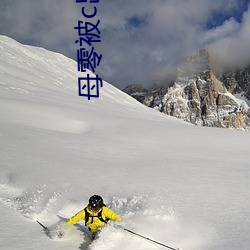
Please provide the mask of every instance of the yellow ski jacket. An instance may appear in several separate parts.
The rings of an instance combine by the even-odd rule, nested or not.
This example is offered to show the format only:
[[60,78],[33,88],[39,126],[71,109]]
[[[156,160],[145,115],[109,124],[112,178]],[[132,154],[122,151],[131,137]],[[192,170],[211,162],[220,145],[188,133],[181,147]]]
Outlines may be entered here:
[[[88,221],[85,221],[86,224],[92,233],[95,233],[107,223],[103,222],[109,220],[121,222],[121,217],[112,210],[109,208],[105,206],[103,206],[99,211],[95,212],[91,211],[88,207],[85,208],[89,214],[89,216]],[[85,210],[83,209],[73,216],[67,221],[67,224],[69,224],[73,225],[82,220],[85,220]],[[103,220],[105,221],[103,221],[98,218],[98,216],[100,213],[101,210],[101,217]]]

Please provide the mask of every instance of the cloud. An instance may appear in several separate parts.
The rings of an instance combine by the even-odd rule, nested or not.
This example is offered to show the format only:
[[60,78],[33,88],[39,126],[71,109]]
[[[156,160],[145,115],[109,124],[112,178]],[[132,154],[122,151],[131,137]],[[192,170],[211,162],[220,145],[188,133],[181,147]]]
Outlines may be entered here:
[[[21,42],[45,47],[46,48],[63,52],[63,45],[68,42],[69,36],[71,40],[72,34],[71,35],[75,22],[75,13],[77,9],[77,6],[73,5],[68,1],[50,0],[37,1],[27,0],[17,1],[1,0],[0,5],[0,33],[10,36]],[[66,55],[69,52],[64,51]]]
[[237,33],[240,27],[240,25],[233,17],[228,20],[224,21],[224,23],[220,26],[216,26],[218,27],[208,30],[204,31],[204,33],[201,37],[200,42],[202,44],[210,44],[216,41],[218,41],[233,34]]
[[[226,67],[233,67],[237,66],[242,67],[246,66],[250,64],[250,57],[249,53],[250,49],[250,9],[244,13],[241,23],[238,23],[238,27],[224,37],[220,39],[215,40],[214,42],[210,44],[210,51],[214,54],[215,59],[218,63],[223,65]],[[226,24],[225,23],[224,28],[225,28]]]
[[[131,83],[141,83],[148,87],[155,82],[168,78],[168,72],[172,72],[173,67],[186,57],[205,46],[211,46],[214,52],[226,61],[231,59],[226,58],[228,53],[226,49],[234,48],[238,45],[242,45],[240,54],[247,54],[245,49],[249,49],[247,39],[249,42],[249,16],[247,11],[241,21],[233,15],[242,7],[237,0],[199,0],[153,0],[101,0],[95,4],[97,8],[97,16],[90,20],[95,24],[100,19],[101,42],[94,45],[96,52],[103,55],[100,65],[95,71],[104,79],[121,88]],[[84,4],[66,0],[45,0],[41,1],[27,0],[18,1],[0,0],[0,33],[11,36],[21,42],[37,45],[59,52],[76,59],[77,50],[80,46],[75,44],[77,37],[77,32],[74,28],[79,20],[84,20],[81,9]],[[214,18],[219,16],[225,19],[220,23]],[[213,23],[213,28],[208,30],[208,25]],[[87,8],[93,8],[93,4],[88,4]]]

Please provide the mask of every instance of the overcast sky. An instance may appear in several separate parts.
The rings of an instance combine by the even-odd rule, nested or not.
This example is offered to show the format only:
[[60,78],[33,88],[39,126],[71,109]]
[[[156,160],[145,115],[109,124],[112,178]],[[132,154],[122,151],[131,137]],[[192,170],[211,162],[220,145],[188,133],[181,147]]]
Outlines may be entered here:
[[[74,43],[78,38],[78,32],[75,28],[78,24],[78,20],[90,22],[96,24],[100,20],[98,27],[100,31],[101,42],[92,43],[97,54],[102,54],[101,63],[95,70],[103,79],[120,88],[132,83],[141,83],[148,87],[160,79],[165,79],[169,71],[177,65],[182,60],[196,51],[205,47],[211,47],[219,60],[225,63],[250,63],[250,15],[249,0],[99,0],[99,3],[78,3],[74,0],[0,0],[0,34],[9,36],[22,43],[39,46],[58,52],[75,59],[80,45]],[[95,5],[97,9],[96,17],[87,19],[82,15],[82,9],[85,5],[85,12],[91,14]],[[86,49],[92,48],[86,44]]]

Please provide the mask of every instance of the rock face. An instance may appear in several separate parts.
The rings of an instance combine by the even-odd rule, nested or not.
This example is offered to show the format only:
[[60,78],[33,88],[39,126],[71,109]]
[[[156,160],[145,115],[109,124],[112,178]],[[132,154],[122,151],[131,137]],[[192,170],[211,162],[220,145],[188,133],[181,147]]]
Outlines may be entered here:
[[138,84],[133,84],[129,85],[123,89],[124,92],[132,96],[137,100],[138,100],[138,101],[143,103],[144,99],[144,95],[145,95],[147,91],[143,86],[144,85]]
[[250,100],[250,65],[244,69],[228,70],[228,71],[221,74],[218,74],[218,79],[224,83],[228,91],[233,94],[242,93],[244,97]]
[[[233,72],[229,72],[217,75],[211,70],[208,50],[203,49],[196,54],[188,58],[180,67],[177,71],[177,77],[173,84],[169,87],[165,86],[160,87],[156,87],[148,91],[145,90],[136,92],[136,99],[148,106],[156,109],[166,114],[179,118],[197,125],[216,127],[244,129],[250,128],[250,110],[246,102],[237,98],[232,94],[241,93],[248,97],[250,96],[249,86],[250,84],[249,80],[250,76],[249,72],[250,68]],[[130,94],[135,97],[135,92]]]

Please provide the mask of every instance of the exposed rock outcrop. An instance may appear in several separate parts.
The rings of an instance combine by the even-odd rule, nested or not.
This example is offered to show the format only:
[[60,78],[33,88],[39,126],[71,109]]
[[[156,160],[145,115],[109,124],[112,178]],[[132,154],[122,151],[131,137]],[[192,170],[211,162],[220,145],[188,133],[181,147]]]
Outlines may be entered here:
[[[152,88],[150,91],[141,91],[138,100],[146,105],[169,115],[179,118],[197,125],[228,128],[243,129],[248,129],[250,126],[250,111],[246,102],[235,97],[233,94],[237,93],[241,93],[246,97],[250,96],[249,85],[249,75],[250,67],[246,70],[241,70],[215,75],[210,66],[209,52],[204,49],[190,57],[178,68],[176,80],[170,87],[165,86]],[[134,97],[136,93],[129,93]]]

